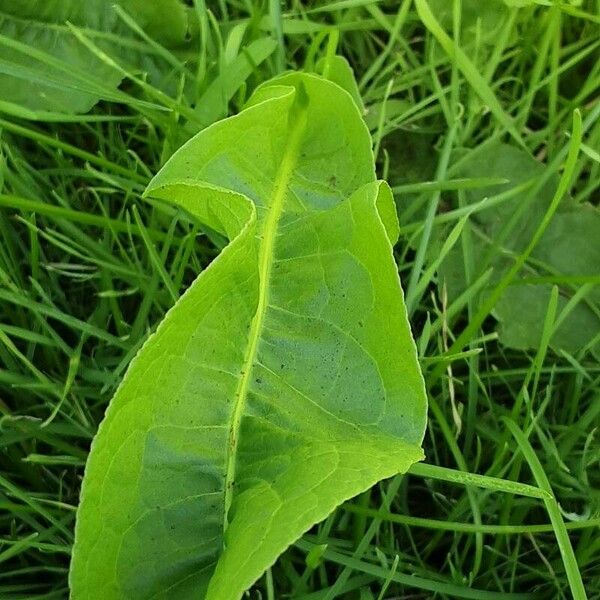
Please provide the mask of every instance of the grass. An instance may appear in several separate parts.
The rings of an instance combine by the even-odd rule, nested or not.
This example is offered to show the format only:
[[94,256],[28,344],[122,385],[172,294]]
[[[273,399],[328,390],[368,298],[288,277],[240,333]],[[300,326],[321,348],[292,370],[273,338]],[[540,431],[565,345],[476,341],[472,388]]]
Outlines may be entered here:
[[[217,77],[227,77],[227,64],[270,30],[277,44],[271,57],[248,73],[234,94],[228,110],[234,112],[257,84],[285,68],[314,64],[336,44],[355,69],[378,156],[378,171],[394,187],[402,228],[397,257],[430,397],[430,419],[425,444],[427,463],[415,466],[408,476],[387,481],[344,505],[290,548],[248,595],[252,598],[347,599],[420,598],[600,598],[600,364],[584,347],[577,352],[555,351],[550,338],[563,315],[557,301],[564,288],[598,286],[598,277],[571,279],[550,272],[543,276],[555,286],[545,311],[535,316],[543,326],[538,348],[515,350],[499,343],[495,315],[496,302],[521,272],[533,273],[532,250],[566,196],[598,206],[600,195],[600,18],[600,2],[533,2],[526,8],[504,8],[503,2],[342,0],[328,3],[254,3],[223,0],[211,4],[213,19],[198,1],[201,28],[215,44],[243,22],[247,27],[239,48],[224,43],[216,59],[201,43],[194,68],[183,67],[178,57],[166,57],[201,95]],[[79,487],[90,440],[128,363],[167,310],[218,252],[220,240],[196,228],[185,215],[141,199],[144,186],[186,134],[184,124],[198,117],[178,94],[167,96],[147,83],[142,74],[126,72],[122,85],[87,115],[25,114],[0,105],[0,599],[66,598],[69,556]],[[487,240],[487,268],[471,273],[467,287],[450,301],[438,265],[452,245],[471,263],[483,239],[473,218],[528,190],[539,191],[550,176],[561,180],[528,247],[515,253],[507,243],[520,223],[535,216],[525,207],[506,224],[500,240]],[[512,187],[473,206],[465,202],[466,192],[501,182],[482,172],[478,178],[461,177],[456,165],[484,142],[495,137],[524,148],[548,167],[541,179]],[[441,255],[431,255],[441,226],[453,228]],[[500,255],[513,261],[503,277],[493,278],[494,261]],[[140,44],[157,53],[152,41],[140,36]]]

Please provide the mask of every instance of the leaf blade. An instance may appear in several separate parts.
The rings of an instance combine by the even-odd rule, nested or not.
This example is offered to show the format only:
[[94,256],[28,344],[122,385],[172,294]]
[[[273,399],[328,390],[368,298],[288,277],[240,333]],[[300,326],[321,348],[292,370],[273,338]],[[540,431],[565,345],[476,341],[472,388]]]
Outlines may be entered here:
[[[375,180],[369,135],[351,96],[334,84],[314,75],[286,75],[261,88],[244,111],[203,131],[176,154],[151,184],[147,193],[172,201],[232,241],[180,299],[132,364],[109,409],[93,447],[87,468],[78,520],[71,583],[76,598],[205,597],[214,600],[238,598],[289,544],[343,501],[421,459],[426,407],[423,381],[419,371],[392,252],[398,228],[391,191]],[[104,544],[94,545],[100,534]]]

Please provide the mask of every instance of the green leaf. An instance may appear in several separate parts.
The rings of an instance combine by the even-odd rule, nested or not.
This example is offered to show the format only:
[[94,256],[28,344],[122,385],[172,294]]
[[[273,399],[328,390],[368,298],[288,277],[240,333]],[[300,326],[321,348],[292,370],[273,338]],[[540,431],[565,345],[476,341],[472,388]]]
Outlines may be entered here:
[[376,180],[369,134],[350,95],[335,84],[316,75],[288,74],[261,86],[241,113],[205,129],[176,153],[150,185],[147,193],[182,207],[202,223],[227,236],[231,242],[179,300],[132,363],[94,440],[82,489],[70,581],[75,599],[160,598],[227,600],[238,598],[292,542],[343,502],[383,479],[405,471],[423,456],[420,446],[426,424],[426,397],[391,249],[399,233],[390,187]]
[[[582,299],[575,304],[558,324],[549,344],[555,349],[576,353],[591,345],[590,349],[596,357],[600,358],[600,246],[600,210],[590,205],[569,207],[556,214],[534,252],[534,257],[550,267],[550,271],[557,274],[556,281],[560,286],[561,293],[558,300],[558,316],[565,310],[577,291],[584,292]],[[550,297],[552,285],[548,283],[514,285],[507,289],[496,306],[495,313],[501,324],[499,332],[501,341],[508,346],[522,349],[537,348],[542,338],[543,326],[539,316],[546,311]],[[582,278],[576,285],[568,285],[569,278]],[[587,279],[589,290],[581,288]]]
[[[475,265],[475,272],[480,272],[488,267],[482,263],[494,243],[500,243],[500,237],[504,228],[517,211],[521,211],[521,215],[510,234],[501,240],[501,247],[514,253],[519,253],[524,249],[534,233],[558,184],[558,176],[551,176],[536,194],[530,194],[531,186],[544,175],[546,169],[544,165],[519,148],[495,140],[491,140],[468,152],[453,169],[453,176],[468,178],[485,177],[504,178],[508,183],[482,187],[465,191],[464,195],[467,204],[473,204],[523,186],[523,191],[515,194],[509,199],[487,210],[483,210],[472,217],[473,223],[479,226],[489,239],[487,243],[479,237],[474,236],[474,241],[482,246],[482,250],[474,253]],[[467,287],[461,250],[454,249],[444,264],[442,274],[445,279],[449,300],[456,298]],[[501,271],[506,270],[512,263],[511,259],[506,257],[506,253],[499,252],[494,261],[496,272],[494,282],[501,277]],[[446,239],[447,228],[440,232],[440,244]]]
[[[100,99],[115,99],[114,92],[122,78],[122,74],[99,58],[82,44],[68,27],[69,23],[82,29],[101,50],[131,66],[153,73],[156,80],[161,69],[161,58],[152,54],[152,49],[142,44],[118,17],[112,0],[46,0],[42,3],[36,0],[0,0],[0,101],[4,109],[20,116],[30,116],[27,111],[46,111],[62,113],[85,113]],[[190,28],[189,13],[179,0],[164,0],[149,2],[138,0],[120,0],[119,4],[151,35],[164,44],[178,46],[186,41]]]
[[[600,239],[600,210],[590,205],[577,205],[565,200],[555,215],[531,255],[530,263],[520,278],[504,291],[494,309],[494,315],[500,321],[499,333],[502,344],[519,349],[536,349],[542,340],[543,320],[538,316],[546,312],[553,284],[559,285],[558,316],[567,307],[583,283],[589,282],[590,289],[565,314],[557,325],[550,342],[552,349],[578,352],[591,343],[594,354],[600,357],[600,341],[592,342],[600,329],[600,289],[598,278],[600,271],[600,246],[593,241]],[[545,212],[549,200],[554,194],[559,181],[557,175],[551,175],[534,195],[531,191],[531,186],[501,203],[473,215],[471,219],[476,229],[472,238],[474,249],[470,257],[475,278],[492,264],[494,271],[489,286],[494,286],[528,245]],[[470,205],[537,181],[546,176],[546,167],[521,149],[494,140],[479,147],[460,162],[454,173],[464,177],[505,177],[510,183],[465,191],[465,198]],[[440,269],[440,280],[446,284],[449,301],[457,298],[467,287],[463,250],[454,246]],[[431,262],[446,239],[449,228],[439,228],[438,242],[432,253]],[[519,216],[508,236],[502,232],[506,225],[515,215]],[[484,261],[487,255],[492,259],[490,265]],[[495,253],[490,247],[498,243]]]
[[325,56],[317,62],[316,71],[346,90],[352,97],[360,110],[361,114],[365,114],[365,109],[352,68],[345,57],[339,55]]

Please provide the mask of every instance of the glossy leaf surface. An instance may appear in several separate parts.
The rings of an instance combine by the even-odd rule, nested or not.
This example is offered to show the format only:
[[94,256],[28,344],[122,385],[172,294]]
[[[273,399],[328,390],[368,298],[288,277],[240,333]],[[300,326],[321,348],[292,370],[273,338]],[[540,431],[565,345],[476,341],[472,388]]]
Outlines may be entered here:
[[178,301],[132,363],[97,434],[87,466],[77,524],[71,576],[72,596],[77,600],[132,598],[204,598],[224,600],[239,598],[288,545],[342,502],[382,479],[405,471],[423,456],[420,447],[426,420],[426,399],[391,248],[399,230],[390,188],[375,179],[370,137],[352,97],[338,85],[314,75],[289,74],[260,87],[241,114],[219,122],[200,133],[177,152],[149,186],[148,194],[180,206],[201,222],[229,238],[230,243]]

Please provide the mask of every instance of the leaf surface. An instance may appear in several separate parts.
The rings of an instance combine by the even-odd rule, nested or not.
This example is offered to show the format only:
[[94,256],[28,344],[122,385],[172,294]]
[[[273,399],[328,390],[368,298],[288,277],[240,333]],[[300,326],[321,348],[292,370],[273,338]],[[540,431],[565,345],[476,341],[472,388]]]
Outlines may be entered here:
[[426,398],[391,248],[399,233],[395,208],[388,185],[376,181],[369,134],[350,95],[333,83],[315,75],[289,73],[259,88],[241,114],[210,126],[180,149],[151,183],[147,194],[173,202],[231,241],[174,306],[130,366],[93,443],[83,485],[70,580],[75,600],[158,598],[236,600],[292,542],[341,503],[384,478],[401,473],[423,457],[420,447],[426,420]]
[[45,0],[0,0],[0,100],[4,109],[20,116],[31,116],[27,111],[47,111],[61,113],[85,113],[100,99],[109,99],[122,78],[122,73],[100,59],[80,42],[69,27],[68,23],[79,28],[103,51],[129,67],[140,68],[152,74],[151,81],[156,83],[165,77],[164,68],[159,57],[152,55],[149,47],[141,45],[114,10],[114,5],[119,4],[155,39],[167,46],[177,46],[184,43],[190,27],[189,14],[181,0],[121,0],[117,2],[108,0]]
[[[527,268],[521,276],[540,280],[536,283],[517,280],[505,290],[494,309],[494,316],[500,321],[499,338],[504,345],[519,349],[537,349],[542,339],[544,320],[540,316],[546,313],[550,299],[553,278],[559,286],[558,312],[559,320],[550,342],[551,348],[575,353],[587,347],[596,356],[600,356],[600,287],[597,282],[600,271],[600,210],[589,204],[576,204],[567,198],[558,210],[533,252]],[[482,211],[471,217],[477,234],[472,236],[474,250],[471,254],[472,281],[491,265],[494,270],[489,284],[492,288],[510,267],[514,257],[525,249],[540,222],[558,183],[558,176],[547,174],[547,167],[521,149],[509,144],[492,141],[484,144],[462,160],[456,174],[466,178],[486,176],[506,178],[509,183],[466,191],[465,200],[471,205],[523,185],[523,190],[502,203]],[[466,260],[461,247],[455,246],[441,265],[440,274],[446,286],[450,302],[467,288],[465,269]],[[446,238],[448,228],[439,228],[438,243],[433,254]],[[546,181],[537,189],[532,185],[544,177]],[[506,226],[515,221],[508,234],[503,233]],[[587,282],[587,290],[579,289]]]

